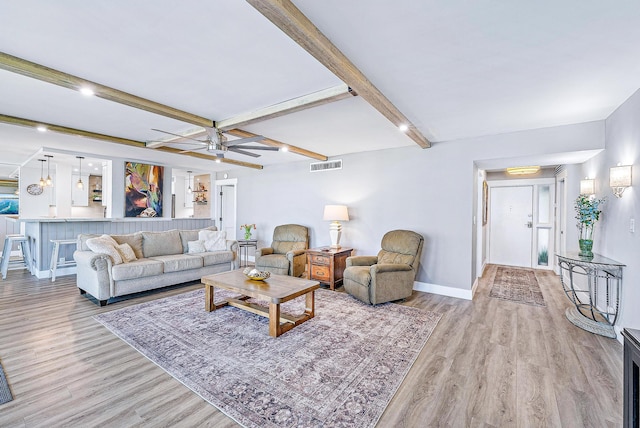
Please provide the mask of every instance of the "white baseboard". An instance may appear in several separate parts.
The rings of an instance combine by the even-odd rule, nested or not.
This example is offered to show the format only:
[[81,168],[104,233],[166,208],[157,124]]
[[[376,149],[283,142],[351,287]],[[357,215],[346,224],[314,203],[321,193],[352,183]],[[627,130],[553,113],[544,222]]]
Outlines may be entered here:
[[[76,266],[70,266],[68,267],[60,267],[56,269],[56,278],[63,276],[76,274]],[[50,270],[47,269],[46,271],[36,271],[35,276],[40,279],[50,278]]]
[[413,289],[417,291],[425,292],[435,294],[468,300],[472,300],[473,296],[473,289],[463,289],[452,287],[434,284],[426,283],[415,281]]

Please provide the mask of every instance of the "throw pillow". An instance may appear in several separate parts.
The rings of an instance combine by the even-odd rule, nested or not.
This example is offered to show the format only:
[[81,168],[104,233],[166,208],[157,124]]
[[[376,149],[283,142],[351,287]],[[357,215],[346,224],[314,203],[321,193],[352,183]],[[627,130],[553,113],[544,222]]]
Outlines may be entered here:
[[117,243],[110,236],[106,235],[101,235],[103,236],[87,239],[86,244],[89,249],[95,253],[108,255],[111,258],[114,265],[122,264],[123,262],[122,257],[119,252],[117,248]]
[[136,254],[135,253],[133,249],[129,244],[125,243],[123,244],[118,244],[117,248],[124,262],[126,263],[137,260]]
[[198,235],[199,239],[204,241],[204,245],[207,251],[217,251],[226,250],[226,231],[221,231],[201,230]]
[[188,253],[191,254],[202,253],[206,252],[206,248],[204,244],[205,241],[201,240],[198,240],[194,241],[188,241],[187,246],[188,244]]

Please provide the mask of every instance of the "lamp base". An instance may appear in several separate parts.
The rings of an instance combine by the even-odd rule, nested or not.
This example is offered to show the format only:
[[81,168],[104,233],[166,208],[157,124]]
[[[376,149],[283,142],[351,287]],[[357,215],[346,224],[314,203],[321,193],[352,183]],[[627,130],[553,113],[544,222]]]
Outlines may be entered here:
[[329,231],[331,243],[331,248],[340,248],[339,241],[340,243],[341,233],[341,225],[338,221],[334,221],[330,223]]

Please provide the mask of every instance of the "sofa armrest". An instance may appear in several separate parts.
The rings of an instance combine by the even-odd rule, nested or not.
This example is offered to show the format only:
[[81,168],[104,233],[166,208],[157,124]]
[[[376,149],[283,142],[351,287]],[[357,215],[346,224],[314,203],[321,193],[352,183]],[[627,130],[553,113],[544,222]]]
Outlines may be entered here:
[[259,257],[267,255],[273,254],[273,248],[269,247],[264,247],[266,248],[261,248],[256,250],[255,255],[255,257]]
[[238,241],[236,240],[227,240],[226,242],[227,246],[227,250],[233,252],[232,270],[234,269],[238,269],[240,264],[239,262],[238,251]]
[[369,266],[377,264],[378,256],[351,256],[346,259],[346,267],[355,266]]
[[91,251],[75,251],[73,257],[77,264],[77,287],[82,290],[87,292],[99,300],[107,300],[112,296],[113,286],[113,282],[111,274],[112,260],[108,255],[95,253]]

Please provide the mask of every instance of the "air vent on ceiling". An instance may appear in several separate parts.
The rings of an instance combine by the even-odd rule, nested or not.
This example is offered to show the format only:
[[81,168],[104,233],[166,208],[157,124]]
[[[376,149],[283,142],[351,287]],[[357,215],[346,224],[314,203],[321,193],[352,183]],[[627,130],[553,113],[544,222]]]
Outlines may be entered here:
[[342,160],[341,159],[337,160],[311,163],[310,166],[310,172],[316,172],[332,170],[342,169]]

